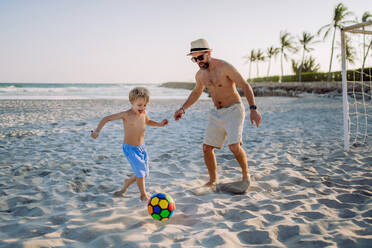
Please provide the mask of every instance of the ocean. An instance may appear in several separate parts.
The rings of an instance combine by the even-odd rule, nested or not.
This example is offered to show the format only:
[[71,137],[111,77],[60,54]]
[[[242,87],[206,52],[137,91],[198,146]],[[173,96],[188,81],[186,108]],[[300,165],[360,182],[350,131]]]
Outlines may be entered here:
[[[190,91],[185,89],[175,89],[160,87],[160,84],[127,84],[85,83],[0,83],[0,100],[9,100],[13,99],[18,100],[25,100],[29,99],[36,100],[42,100],[89,99],[128,99],[129,91],[136,86],[140,86],[148,88],[151,95],[151,99],[186,99],[190,93]],[[205,99],[209,97],[204,92],[201,98]]]

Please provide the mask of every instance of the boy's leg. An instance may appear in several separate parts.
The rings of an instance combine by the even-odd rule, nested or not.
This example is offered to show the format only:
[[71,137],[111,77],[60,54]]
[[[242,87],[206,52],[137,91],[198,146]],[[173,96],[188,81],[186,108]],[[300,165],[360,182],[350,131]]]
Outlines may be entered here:
[[116,197],[117,196],[121,196],[124,195],[127,190],[131,184],[133,184],[136,180],[136,178],[133,174],[133,176],[124,180],[124,185],[122,189],[121,190],[114,193]]
[[141,196],[140,197],[141,201],[147,201],[149,198],[146,191],[145,184],[145,177],[140,177],[142,178],[136,177],[136,179],[137,185],[140,191]]
[[234,155],[236,159],[240,165],[242,169],[242,180],[250,180],[250,177],[248,169],[248,165],[245,151],[244,150],[241,146],[241,143],[237,143],[235,144],[231,144],[230,143],[229,148]]
[[214,152],[214,147],[206,144],[203,144],[203,150],[205,163],[208,170],[209,176],[210,177],[209,182],[204,185],[210,187],[214,185],[217,181],[217,165],[216,158]]

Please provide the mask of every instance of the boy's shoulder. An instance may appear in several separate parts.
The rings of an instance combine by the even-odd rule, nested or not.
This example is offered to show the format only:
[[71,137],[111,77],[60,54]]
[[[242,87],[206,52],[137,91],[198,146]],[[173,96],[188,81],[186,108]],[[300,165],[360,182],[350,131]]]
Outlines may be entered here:
[[118,117],[123,118],[127,117],[130,111],[130,108],[129,110],[125,110],[121,112],[115,113],[114,115]]
[[[141,118],[141,116],[136,116],[138,115],[134,113],[132,109],[127,109],[129,110],[126,110],[120,113],[125,117],[127,117],[131,116],[133,118]],[[147,118],[147,113],[146,109],[144,113],[145,115]]]
[[123,112],[120,113],[124,116],[122,117],[126,117],[130,115],[131,113],[131,109],[126,109],[128,110],[124,110]]
[[131,112],[131,109],[126,109],[128,110],[125,110],[121,113],[126,114],[127,114]]

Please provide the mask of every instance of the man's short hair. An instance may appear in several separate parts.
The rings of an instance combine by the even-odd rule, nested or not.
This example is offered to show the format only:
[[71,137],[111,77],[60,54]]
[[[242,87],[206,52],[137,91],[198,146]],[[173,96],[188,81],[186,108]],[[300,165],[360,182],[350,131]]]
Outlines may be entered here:
[[150,95],[148,90],[144,87],[134,87],[129,93],[129,100],[132,104],[136,99],[140,98],[144,98],[147,104],[149,101]]

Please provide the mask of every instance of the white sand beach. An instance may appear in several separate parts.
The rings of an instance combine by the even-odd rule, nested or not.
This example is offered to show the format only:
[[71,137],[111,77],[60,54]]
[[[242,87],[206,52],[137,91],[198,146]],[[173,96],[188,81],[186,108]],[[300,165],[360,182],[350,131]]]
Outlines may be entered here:
[[[170,220],[162,222],[152,219],[147,212],[146,204],[140,202],[138,188],[134,185],[130,187],[125,197],[115,198],[112,193],[121,188],[123,180],[132,171],[121,150],[123,135],[120,121],[107,124],[96,141],[90,137],[90,131],[103,116],[127,109],[130,104],[125,100],[0,100],[0,247],[192,247],[372,247],[372,154],[361,147],[354,148],[349,152],[344,152],[342,146],[342,106],[340,98],[310,96],[299,98],[277,97],[263,97],[255,99],[264,119],[259,129],[252,127],[247,116],[244,131],[243,146],[246,151],[252,180],[250,188],[245,194],[233,195],[222,193],[211,193],[204,195],[194,195],[191,190],[207,182],[208,174],[203,160],[202,145],[208,110],[211,106],[211,100],[201,100],[189,109],[181,121],[175,122],[172,117],[175,110],[182,104],[184,100],[151,100],[148,106],[149,116],[155,120],[170,119],[169,126],[162,128],[148,127],[145,140],[150,160],[150,176],[147,182],[148,193],[163,192],[169,193],[176,202],[176,212]],[[220,182],[240,179],[240,168],[226,144],[222,150],[216,150]]]

